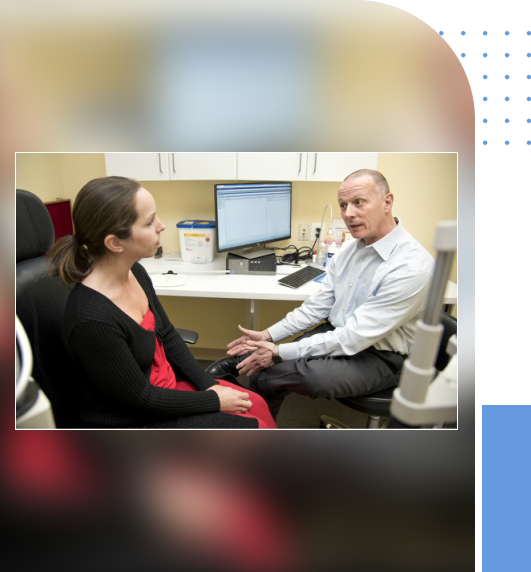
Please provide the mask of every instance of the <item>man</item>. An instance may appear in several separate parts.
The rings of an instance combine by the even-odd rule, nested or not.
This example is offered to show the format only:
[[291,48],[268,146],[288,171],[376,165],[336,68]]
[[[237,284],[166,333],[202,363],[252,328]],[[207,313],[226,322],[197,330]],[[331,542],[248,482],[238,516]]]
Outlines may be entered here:
[[[432,256],[407,232],[392,214],[394,197],[384,176],[380,172],[363,169],[350,174],[338,188],[338,201],[342,217],[354,240],[344,244],[331,260],[321,289],[279,322],[261,332],[239,328],[244,335],[228,344],[228,355],[238,359],[237,370],[251,377],[250,387],[267,398],[273,415],[277,414],[284,397],[291,391],[314,397],[337,397],[367,394],[397,385],[404,358],[411,352],[415,322],[422,315],[434,262]],[[278,345],[277,341],[317,326],[293,342]]]

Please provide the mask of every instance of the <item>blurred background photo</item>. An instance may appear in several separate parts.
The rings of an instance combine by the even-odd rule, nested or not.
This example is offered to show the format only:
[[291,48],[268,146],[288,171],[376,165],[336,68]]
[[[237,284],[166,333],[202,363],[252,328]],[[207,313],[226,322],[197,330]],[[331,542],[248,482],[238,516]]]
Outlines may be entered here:
[[[470,86],[459,59],[437,31],[405,11],[384,4],[360,1],[340,10],[300,10],[298,5],[280,11],[235,5],[160,11],[156,2],[141,10],[120,11],[108,5],[104,19],[97,10],[73,14],[67,7],[52,4],[29,15],[14,11],[2,36],[2,142],[0,172],[4,190],[4,267],[10,270],[14,247],[14,187],[30,190],[44,202],[72,201],[85,181],[106,174],[106,154],[164,154],[170,165],[173,154],[224,153],[304,154],[311,171],[319,153],[378,153],[377,166],[389,179],[396,196],[396,215],[426,248],[431,249],[436,222],[459,217],[459,253],[450,279],[459,285],[459,402],[457,430],[434,431],[279,431],[256,435],[248,432],[32,431],[13,431],[14,419],[5,439],[4,511],[15,533],[23,534],[39,548],[21,555],[27,566],[110,563],[117,569],[184,565],[189,569],[256,569],[266,566],[291,569],[392,566],[409,570],[472,569],[474,554],[474,106]],[[167,226],[162,245],[164,252],[180,254],[178,221],[213,218],[213,183],[235,180],[233,176],[200,177],[183,180],[139,178],[155,198]],[[242,300],[208,300],[183,309],[182,300],[171,299],[166,309],[201,331],[195,357],[212,361],[230,338],[229,324],[245,318],[246,308]],[[338,179],[300,180],[293,181],[292,239],[298,244],[299,224],[320,221],[325,203],[336,205]],[[230,314],[226,330],[208,328],[204,316],[210,311]],[[263,303],[261,321],[285,313],[289,302]],[[3,313],[9,316],[13,298],[10,280],[3,280]],[[5,341],[4,371],[10,372],[13,346]],[[13,549],[5,557],[11,563],[21,556]],[[56,550],[56,538],[65,538],[65,548]]]

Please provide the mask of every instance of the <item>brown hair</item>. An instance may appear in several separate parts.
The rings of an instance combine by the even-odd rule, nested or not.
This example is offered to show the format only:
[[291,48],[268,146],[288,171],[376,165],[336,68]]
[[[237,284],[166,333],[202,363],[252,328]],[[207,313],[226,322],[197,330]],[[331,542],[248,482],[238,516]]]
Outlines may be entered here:
[[131,228],[138,215],[136,211],[134,200],[136,193],[141,187],[137,181],[123,177],[114,176],[94,179],[88,182],[79,192],[75,200],[72,215],[75,234],[62,238],[56,242],[47,255],[50,261],[50,273],[69,285],[81,282],[92,270],[93,262],[105,254],[106,248],[104,244],[105,237],[112,234],[124,240],[131,235]]
[[350,179],[354,179],[358,177],[369,176],[371,177],[375,186],[377,192],[383,197],[390,192],[389,185],[386,179],[379,171],[368,169],[360,169],[347,176],[344,180],[344,182]]

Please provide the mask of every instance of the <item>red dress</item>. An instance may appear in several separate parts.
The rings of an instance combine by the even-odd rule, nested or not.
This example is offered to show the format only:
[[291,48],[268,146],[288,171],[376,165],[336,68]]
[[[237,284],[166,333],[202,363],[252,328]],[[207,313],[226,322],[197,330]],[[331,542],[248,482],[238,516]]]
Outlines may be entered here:
[[[150,384],[169,389],[174,389],[184,391],[199,391],[191,382],[183,381],[175,379],[175,374],[165,355],[164,349],[158,338],[155,338],[156,346],[150,376]],[[248,393],[252,406],[248,409],[247,413],[230,413],[232,414],[257,419],[259,428],[276,428],[275,422],[264,399],[256,393],[221,379],[215,380],[221,385]],[[155,322],[154,315],[148,306],[148,310],[143,319],[140,325],[145,329],[149,331],[155,331]]]

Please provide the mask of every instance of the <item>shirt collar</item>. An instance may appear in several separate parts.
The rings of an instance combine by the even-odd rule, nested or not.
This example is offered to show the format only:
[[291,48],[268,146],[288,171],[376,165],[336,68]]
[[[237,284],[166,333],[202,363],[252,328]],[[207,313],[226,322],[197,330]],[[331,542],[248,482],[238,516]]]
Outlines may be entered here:
[[[393,217],[397,224],[393,230],[382,238],[369,246],[374,248],[374,249],[383,260],[387,260],[400,240],[403,236],[405,231],[397,218]],[[362,239],[359,243],[363,243]]]

